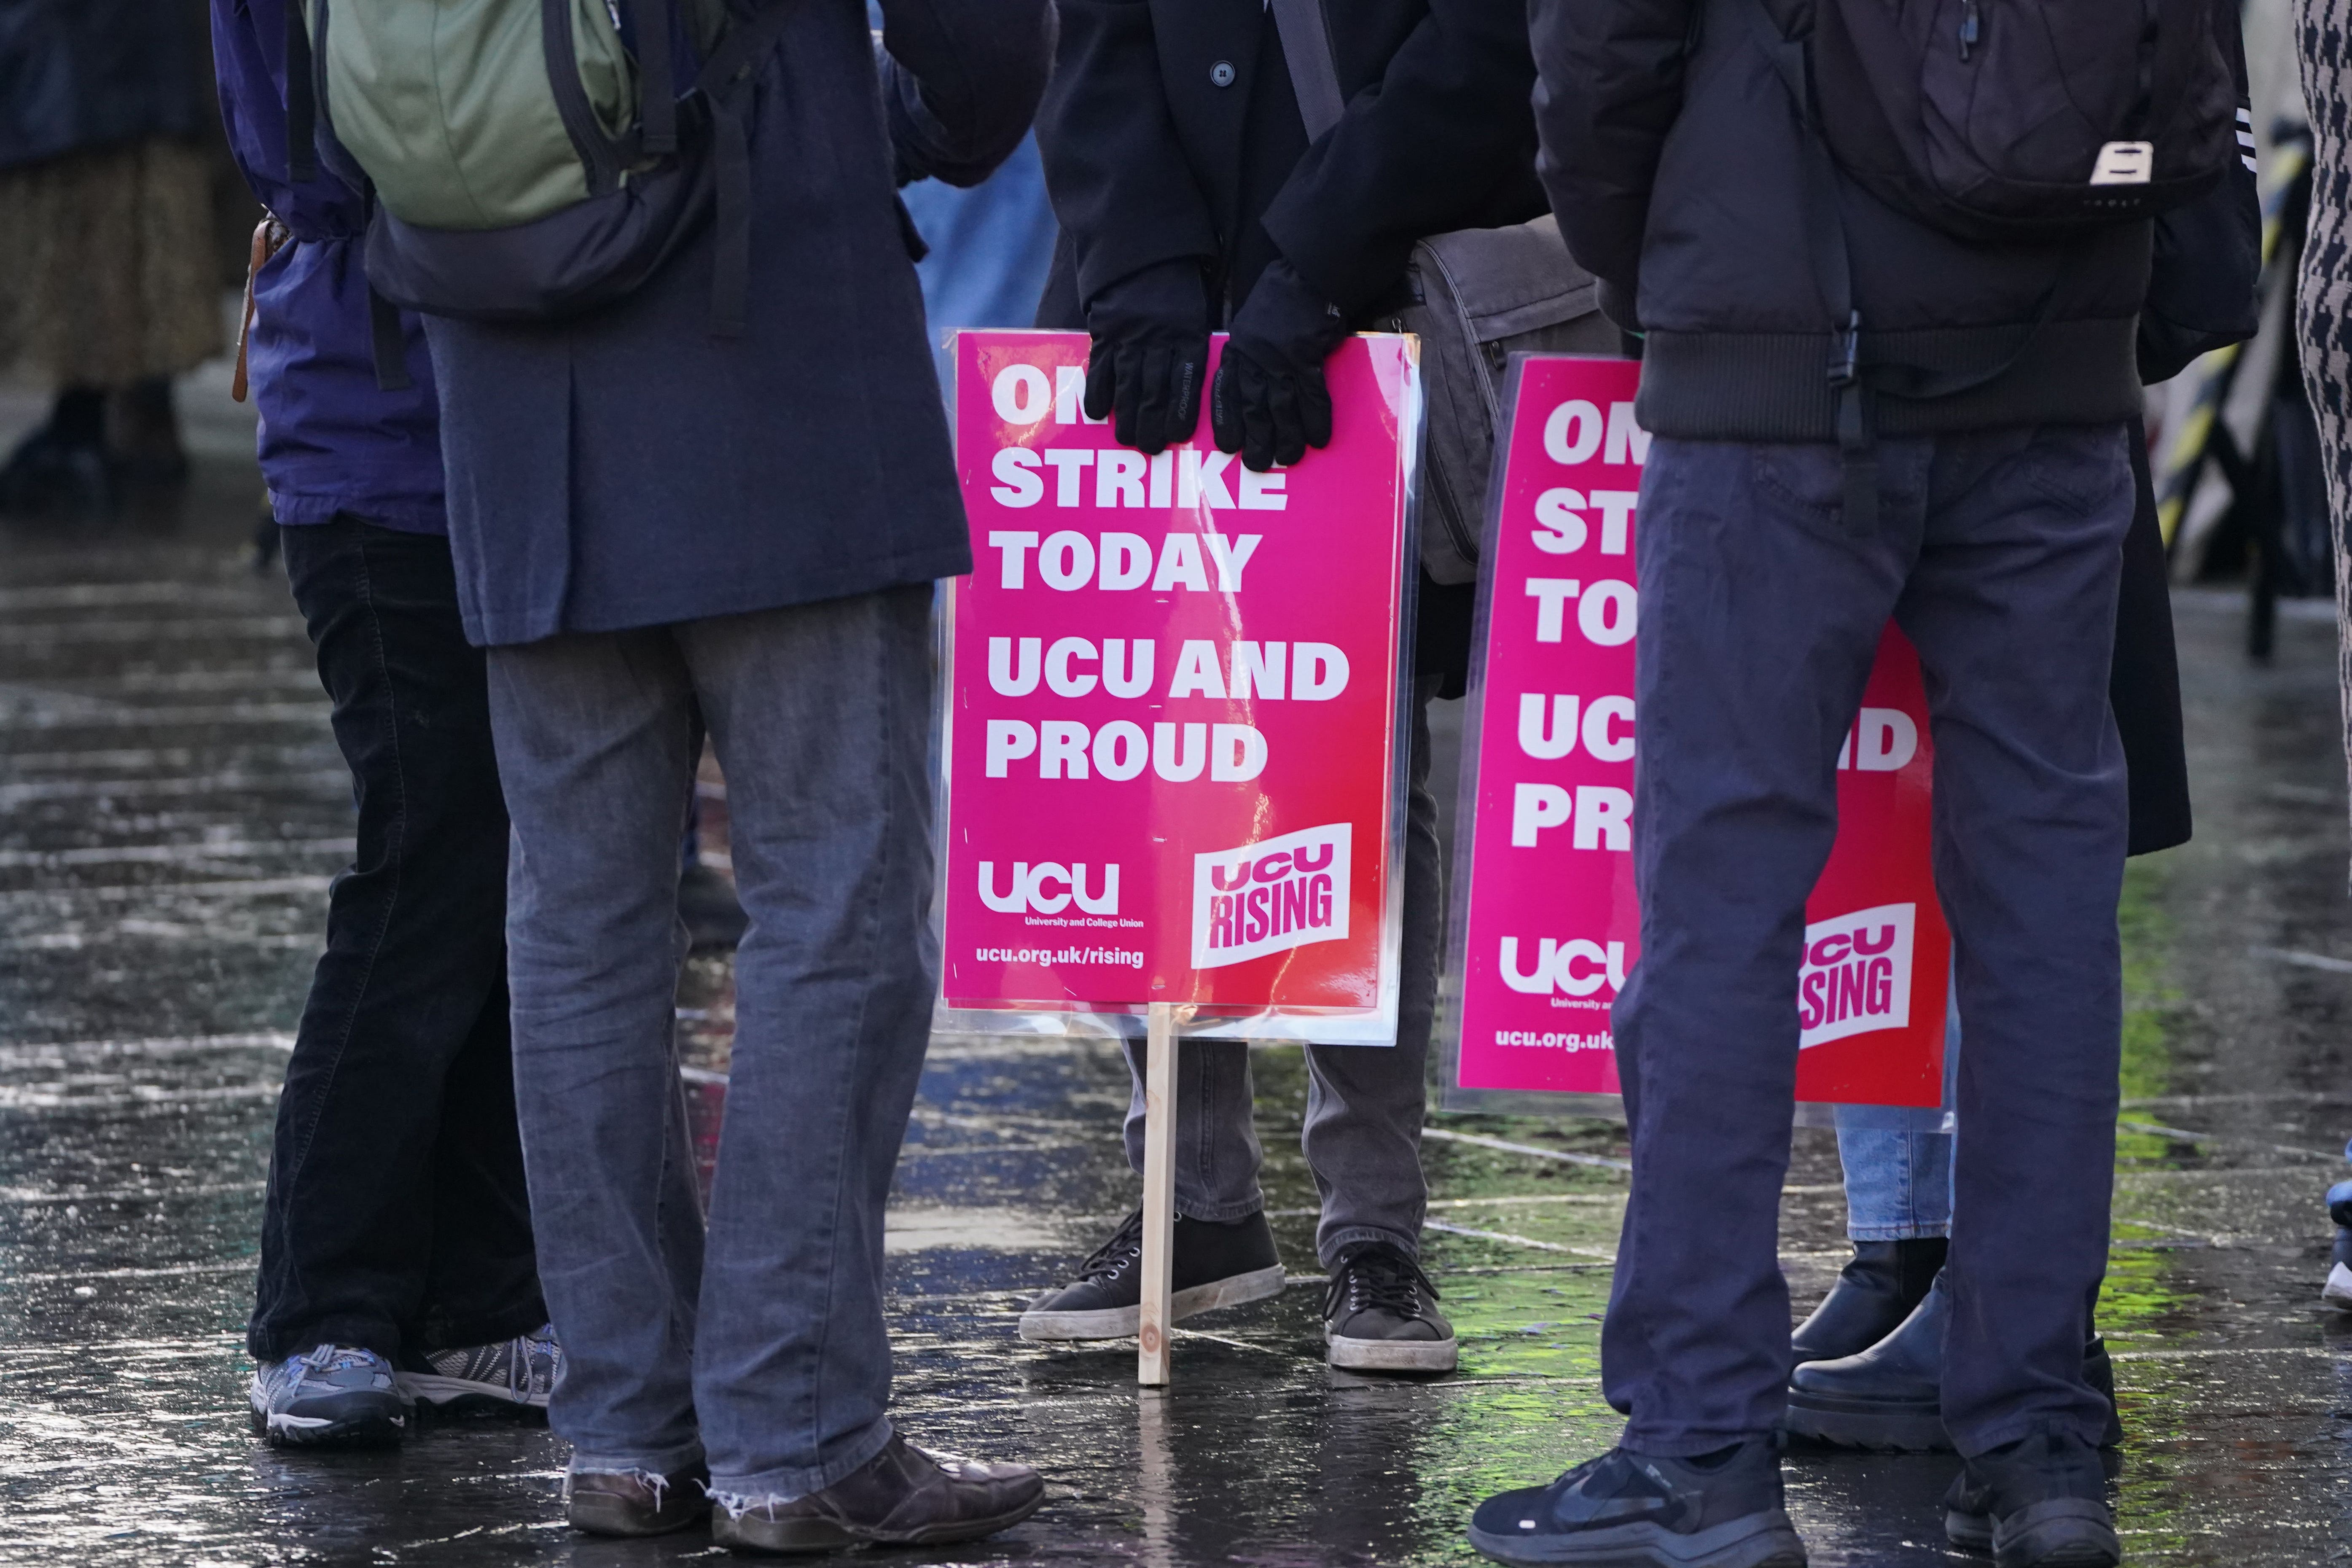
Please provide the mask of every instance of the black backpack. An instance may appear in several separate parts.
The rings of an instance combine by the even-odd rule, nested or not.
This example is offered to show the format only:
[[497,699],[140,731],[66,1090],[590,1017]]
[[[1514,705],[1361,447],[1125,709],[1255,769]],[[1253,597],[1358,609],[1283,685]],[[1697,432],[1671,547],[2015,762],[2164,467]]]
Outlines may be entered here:
[[2221,29],[2239,25],[2230,0],[1761,0],[1782,42],[1801,45],[1811,89],[1808,116],[1841,170],[1895,208],[1963,240],[2017,240],[2154,216],[2203,195],[2239,156],[2231,48]]

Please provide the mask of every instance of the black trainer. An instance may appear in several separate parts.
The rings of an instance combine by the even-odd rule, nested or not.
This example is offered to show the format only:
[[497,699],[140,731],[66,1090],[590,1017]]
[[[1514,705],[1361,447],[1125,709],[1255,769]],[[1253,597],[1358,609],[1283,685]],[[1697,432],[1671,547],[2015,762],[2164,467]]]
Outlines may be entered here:
[[[1897,1452],[1949,1452],[1954,1447],[1939,1410],[1941,1371],[1951,1311],[1950,1297],[1940,1273],[1925,1300],[1893,1333],[1858,1355],[1800,1364],[1791,1373],[1786,1426],[1792,1436],[1834,1446]],[[2105,1447],[2120,1445],[2123,1436],[2115,1399],[2112,1363],[2102,1340],[2094,1337],[2084,1348],[2084,1377],[2105,1399],[2107,1410]]]
[[1440,1293],[1415,1262],[1388,1242],[1369,1242],[1349,1247],[1329,1276],[1324,1303],[1328,1362],[1334,1367],[1362,1372],[1445,1373],[1456,1368],[1459,1349],[1451,1325],[1435,1309]]
[[1946,1259],[1948,1244],[1943,1237],[1855,1242],[1854,1254],[1822,1302],[1791,1336],[1796,1363],[1837,1359],[1856,1354],[1874,1345],[1901,1325],[1926,1297]]
[[1962,1550],[1991,1553],[1997,1568],[2110,1568],[2122,1561],[2107,1493],[2107,1478],[2100,1453],[2075,1437],[2039,1433],[1969,1460],[1945,1498],[1947,1538]]
[[1805,1568],[1807,1552],[1785,1510],[1777,1439],[1764,1436],[1696,1459],[1645,1456],[1617,1448],[1565,1473],[1549,1486],[1500,1493],[1478,1506],[1467,1535],[1474,1547],[1491,1559],[1511,1564],[1574,1564],[1610,1568]]
[[[1173,1226],[1171,1323],[1207,1311],[1276,1296],[1283,1289],[1285,1275],[1263,1212],[1227,1223],[1199,1221],[1178,1215]],[[1087,1341],[1131,1337],[1139,1331],[1141,1213],[1130,1213],[1115,1234],[1085,1261],[1073,1283],[1038,1297],[1020,1319],[1019,1336],[1027,1341]]]

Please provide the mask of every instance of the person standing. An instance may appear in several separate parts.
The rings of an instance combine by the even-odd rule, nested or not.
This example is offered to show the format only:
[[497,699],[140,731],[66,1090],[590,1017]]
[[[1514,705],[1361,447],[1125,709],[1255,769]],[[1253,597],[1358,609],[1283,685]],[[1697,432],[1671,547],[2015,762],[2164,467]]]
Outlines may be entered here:
[[361,193],[325,170],[301,181],[289,174],[284,53],[289,0],[215,0],[211,12],[222,113],[237,163],[273,216],[257,243],[245,363],[259,414],[259,456],[293,593],[314,643],[358,808],[358,857],[331,889],[327,932],[278,1104],[248,1346],[258,1365],[249,1390],[254,1423],[272,1443],[310,1446],[396,1442],[417,1400],[441,1408],[543,1409],[562,1364],[540,1289],[515,1109],[504,940],[507,819],[491,738],[484,658],[465,638],[448,539],[433,372],[415,318],[399,322],[405,387],[379,385],[360,241],[366,212]]
[[[508,916],[518,1091],[543,1278],[568,1361],[549,1416],[573,1447],[565,1488],[570,1523],[592,1533],[644,1536],[684,1528],[709,1512],[719,1543],[753,1552],[975,1539],[1018,1522],[1043,1500],[1036,1470],[926,1453],[893,1427],[884,1295],[884,1206],[924,1057],[936,984],[928,742],[932,581],[971,570],[970,544],[911,258],[919,248],[891,175],[976,182],[1021,141],[1046,73],[1052,15],[1039,0],[886,1],[879,52],[857,0],[802,0],[752,14],[780,32],[749,60],[747,231],[705,225],[631,292],[592,313],[542,322],[426,319],[441,395],[459,598],[467,637],[487,649],[492,722],[513,828]],[[676,1053],[679,834],[704,725],[729,782],[731,857],[749,925],[737,950],[733,1058],[707,1226],[697,1193]],[[714,255],[748,260],[740,333],[713,333]]]
[[[1413,244],[1446,230],[1520,224],[1544,212],[1528,97],[1534,79],[1523,8],[1508,0],[1363,0],[1330,28],[1342,112],[1335,127],[1309,142],[1275,6],[1221,0],[1063,0],[1057,69],[1038,120],[1047,184],[1064,229],[1036,324],[1090,332],[1085,412],[1113,420],[1117,440],[1149,454],[1192,438],[1202,410],[1210,331],[1231,331],[1211,403],[1215,442],[1255,471],[1296,462],[1330,433],[1324,361],[1349,333],[1400,309]],[[1419,587],[1400,1008],[1393,1048],[1307,1046],[1310,1085],[1302,1141],[1322,1202],[1315,1246],[1329,1278],[1324,1306],[1329,1361],[1359,1371],[1450,1372],[1457,1345],[1418,1257],[1427,1192],[1418,1153],[1444,915],[1426,704],[1464,690],[1475,586],[1443,587],[1423,576]],[[1187,1040],[1179,1060],[1173,1272],[1175,1318],[1276,1294],[1284,1278],[1264,1212],[1247,1046],[1239,1040]],[[1020,1325],[1029,1340],[1097,1340],[1137,1331],[1141,1234],[1139,1210],[1084,1261],[1072,1282],[1034,1300]],[[1128,1047],[1133,1084],[1124,1135],[1130,1165],[1143,1165],[1143,1046]],[[1615,353],[1617,332],[1594,315],[1595,350]]]
[[[1634,865],[1643,955],[1613,1015],[1635,1168],[1602,1342],[1604,1394],[1628,1418],[1616,1447],[1552,1482],[1489,1498],[1469,1521],[1472,1544],[1504,1563],[1650,1563],[1695,1568],[1801,1568],[1806,1551],[1784,1510],[1778,1437],[1790,1363],[1789,1297],[1776,1251],[1798,1047],[1795,988],[1806,903],[1835,836],[1835,759],[1890,616],[1919,652],[1935,737],[1935,879],[1956,945],[1961,1052],[1942,1415],[1966,1466],[1945,1503],[1947,1534],[2015,1568],[2119,1561],[2097,1447],[2109,1413],[2084,1367],[2107,1248],[2122,1022],[2118,904],[2130,791],[2108,689],[2123,545],[2135,510],[2129,423],[2141,405],[2134,336],[2150,279],[2151,226],[2130,188],[2188,165],[2210,186],[2236,151],[2232,87],[2211,31],[2231,6],[2165,0],[2160,30],[2136,12],[2051,12],[2049,43],[2109,139],[2002,137],[1994,125],[2053,125],[2032,39],[1997,7],[1920,36],[1870,33],[1883,7],[1727,0],[1542,0],[1532,14],[1546,183],[1564,236],[1622,325],[1645,334],[1639,419],[1654,436],[1641,497]],[[1919,123],[1919,95],[1972,82],[1967,145],[1988,176],[1966,199],[1997,202],[2055,183],[2069,195],[2048,226],[1957,232],[1963,201],[1900,132]],[[2157,144],[2134,138],[2158,65],[2168,83]],[[1853,139],[1864,107],[1896,131]]]
[[213,202],[217,160],[205,58],[204,10],[196,0],[15,0],[0,8],[0,365],[37,380],[55,395],[47,419],[0,461],[0,511],[104,512],[131,485],[176,485],[187,475],[171,380],[221,352],[221,263]]

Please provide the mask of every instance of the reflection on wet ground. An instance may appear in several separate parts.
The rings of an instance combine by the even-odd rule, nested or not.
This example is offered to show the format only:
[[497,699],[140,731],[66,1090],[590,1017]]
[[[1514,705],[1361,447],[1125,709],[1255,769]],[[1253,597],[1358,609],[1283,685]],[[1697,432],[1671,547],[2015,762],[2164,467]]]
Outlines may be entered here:
[[[556,1517],[562,1445],[541,1428],[470,1424],[424,1433],[398,1455],[281,1458],[246,1433],[241,1346],[270,1114],[332,875],[351,844],[349,794],[285,585],[242,558],[254,498],[250,468],[210,458],[185,504],[112,521],[0,528],[0,1560],[141,1563],[568,1562],[640,1564],[710,1552],[701,1535],[637,1545],[572,1539]],[[1548,1476],[1608,1443],[1615,1423],[1599,1397],[1596,1343],[1623,1186],[1619,1172],[1541,1153],[1622,1154],[1621,1131],[1604,1122],[1439,1119],[1537,1152],[1433,1139],[1431,1255],[1465,1346],[1460,1375],[1423,1384],[1349,1377],[1322,1364],[1308,1176],[1296,1150],[1304,1072],[1295,1051],[1260,1056],[1260,1114],[1278,1241],[1299,1273],[1278,1300],[1203,1319],[1180,1339],[1174,1392],[1139,1397],[1129,1344],[1073,1352],[1022,1345],[1012,1324],[1027,1294],[1059,1279],[1132,1200],[1114,1135],[1125,1070],[1100,1047],[954,1038],[936,1042],[900,1173],[890,1239],[901,1415],[920,1442],[1040,1463],[1055,1483],[1049,1510],[1012,1534],[940,1561],[1340,1565],[1468,1561],[1459,1526],[1479,1495]],[[2126,912],[2132,998],[2113,1268],[2104,1312],[2130,1434],[2121,1498],[2132,1562],[2305,1564],[2352,1554],[2346,1514],[2352,1336],[2315,1310],[2327,1234],[2319,1201],[2352,1120],[2344,1042],[2352,986],[2331,626],[2291,617],[2273,669],[2244,666],[2233,602],[2194,594],[2180,611],[2200,807],[2198,842],[2133,868]],[[1821,1565],[1943,1562],[1937,1507],[1950,1460],[1804,1457],[1790,1464],[1794,1506]],[[1786,1205],[1785,1258],[1801,1301],[1823,1289],[1844,1252],[1832,1142],[1803,1131]],[[715,1136],[731,1011],[727,962],[697,958],[680,994],[704,1128]]]

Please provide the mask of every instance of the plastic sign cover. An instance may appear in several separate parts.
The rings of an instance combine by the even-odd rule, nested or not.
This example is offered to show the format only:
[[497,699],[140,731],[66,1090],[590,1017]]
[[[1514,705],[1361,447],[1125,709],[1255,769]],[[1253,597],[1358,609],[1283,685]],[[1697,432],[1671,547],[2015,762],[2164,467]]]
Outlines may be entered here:
[[1205,410],[1192,440],[1151,458],[1116,445],[1110,426],[1083,417],[1086,336],[1073,332],[961,332],[956,349],[958,459],[977,569],[952,584],[946,615],[941,880],[943,1027],[1067,1032],[1076,1014],[1130,1014],[1155,1001],[1195,1005],[1192,1033],[1393,1043],[1402,856],[1399,655],[1419,396],[1414,343],[1398,336],[1358,337],[1329,361],[1335,436],[1292,468],[1257,476],[1213,446]]
[[[1632,851],[1634,769],[1641,731],[1634,686],[1639,492],[1650,441],[1633,420],[1638,363],[1534,355],[1518,361],[1508,448],[1482,575],[1477,662],[1470,692],[1448,993],[1459,1090],[1619,1091],[1610,1008],[1641,954]],[[1931,743],[1921,676],[1911,645],[1890,625],[1838,762],[1840,835],[1807,909],[1806,949],[1796,986],[1801,1042],[1799,1100],[1932,1107],[1941,1103],[1949,946],[1929,867]]]

